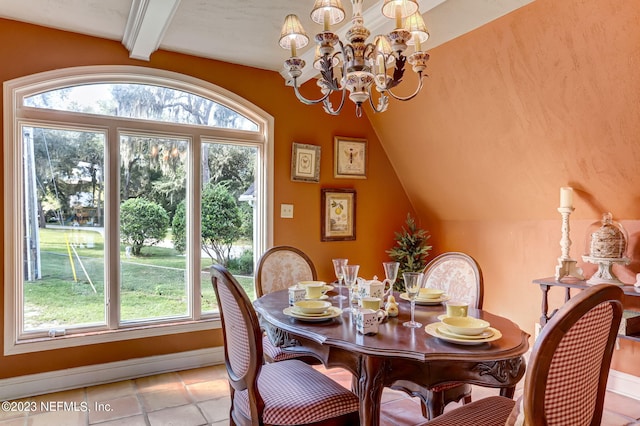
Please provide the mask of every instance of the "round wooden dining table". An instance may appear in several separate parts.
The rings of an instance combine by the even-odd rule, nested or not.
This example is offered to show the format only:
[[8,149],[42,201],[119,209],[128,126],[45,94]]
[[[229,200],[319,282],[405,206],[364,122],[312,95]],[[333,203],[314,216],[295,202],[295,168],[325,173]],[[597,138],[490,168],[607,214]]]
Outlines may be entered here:
[[[502,396],[513,397],[515,386],[525,373],[525,362],[523,356],[529,347],[528,341],[529,335],[508,319],[482,310],[469,309],[469,315],[484,319],[502,334],[499,339],[485,343],[470,345],[451,343],[432,336],[424,330],[428,324],[439,322],[438,317],[446,312],[443,305],[416,305],[415,319],[424,325],[418,329],[405,327],[401,324],[410,319],[410,303],[398,298],[400,311],[398,317],[390,318],[381,323],[377,335],[360,335],[356,330],[353,313],[347,312],[324,322],[305,322],[286,315],[283,310],[288,307],[288,292],[284,290],[264,295],[253,303],[260,318],[261,324],[274,344],[288,350],[303,352],[320,360],[327,368],[340,367],[348,370],[354,375],[353,390],[360,399],[360,421],[362,425],[378,425],[380,421],[380,402],[383,389],[399,381],[409,381],[421,386],[428,387],[445,382],[465,382],[499,389]],[[340,307],[340,302],[329,297],[334,306]]]

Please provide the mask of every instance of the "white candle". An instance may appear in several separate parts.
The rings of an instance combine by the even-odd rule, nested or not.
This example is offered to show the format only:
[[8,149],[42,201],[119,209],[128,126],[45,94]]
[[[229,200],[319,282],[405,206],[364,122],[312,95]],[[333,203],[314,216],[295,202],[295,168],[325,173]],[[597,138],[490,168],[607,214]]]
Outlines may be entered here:
[[330,10],[329,8],[325,8],[323,12],[323,17],[324,31],[327,32],[330,30]]
[[570,187],[561,187],[560,190],[560,207],[563,208],[572,208],[573,206],[573,189]]

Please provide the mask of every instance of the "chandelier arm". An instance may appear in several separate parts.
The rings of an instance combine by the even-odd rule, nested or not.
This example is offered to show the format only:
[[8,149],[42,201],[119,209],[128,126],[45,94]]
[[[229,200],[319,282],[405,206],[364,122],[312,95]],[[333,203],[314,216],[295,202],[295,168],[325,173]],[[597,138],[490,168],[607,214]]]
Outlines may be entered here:
[[[386,102],[379,102],[379,108],[374,105],[371,89],[369,89],[369,103],[371,108],[373,109],[374,113],[380,113],[385,111],[386,109]],[[384,92],[379,96],[384,97],[386,97],[385,96]]]
[[[329,96],[331,92],[327,93],[323,103],[323,107],[326,113],[333,115],[338,115],[341,111],[343,107],[345,102],[347,89],[346,85],[342,84],[338,85],[331,90],[335,92],[341,91],[341,99],[340,104],[337,109],[334,110],[331,102]],[[342,56],[342,74],[341,78],[347,75],[347,56],[346,49],[350,48],[353,56],[353,48],[349,45],[345,46],[341,40],[338,40],[339,50],[333,54],[333,57],[336,57],[341,54]]]
[[372,90],[371,86],[368,91],[369,93],[369,103],[374,112],[375,113],[379,113],[384,112],[387,110],[389,103],[389,98],[386,94],[387,90],[382,91],[378,89],[379,95],[377,102],[377,107],[374,103]]
[[296,96],[301,102],[307,105],[314,105],[325,101],[328,97],[330,93],[330,92],[324,95],[320,98],[315,100],[311,100],[306,98],[300,93],[297,81],[297,76],[292,79],[294,80],[294,84],[293,85]]
[[423,72],[418,72],[419,80],[418,85],[414,93],[406,97],[402,97],[395,95],[390,89],[384,90],[394,99],[395,99],[399,101],[407,101],[413,99],[421,90],[423,86],[423,78],[426,76],[421,73]]
[[328,97],[329,93],[323,103],[324,111],[331,115],[338,115],[341,111],[344,105],[346,97],[346,93],[347,89],[345,88],[344,88],[340,91],[342,92],[340,104],[336,110],[333,109],[329,98]]

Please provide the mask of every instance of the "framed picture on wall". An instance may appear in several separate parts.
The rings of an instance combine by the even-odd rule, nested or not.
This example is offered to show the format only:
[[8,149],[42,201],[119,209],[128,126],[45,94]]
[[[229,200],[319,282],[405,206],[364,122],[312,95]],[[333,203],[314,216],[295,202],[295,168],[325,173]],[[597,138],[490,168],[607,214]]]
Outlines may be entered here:
[[359,139],[336,136],[334,139],[334,178],[349,178],[366,179],[367,165],[367,141],[364,139]]
[[321,191],[321,216],[322,220],[321,227],[321,241],[344,241],[356,239],[356,191],[353,189],[333,189],[323,188]]
[[319,182],[320,172],[321,147],[319,146],[305,144],[293,143],[292,150],[291,177],[292,181],[311,182]]

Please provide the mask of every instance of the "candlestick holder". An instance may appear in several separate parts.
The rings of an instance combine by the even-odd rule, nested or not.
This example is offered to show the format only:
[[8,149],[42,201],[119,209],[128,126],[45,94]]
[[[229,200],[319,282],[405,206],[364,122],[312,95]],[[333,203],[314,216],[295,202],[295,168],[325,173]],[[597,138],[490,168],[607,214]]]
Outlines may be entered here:
[[562,217],[562,225],[561,229],[562,235],[560,242],[561,250],[561,255],[558,259],[558,265],[556,266],[555,279],[558,281],[565,277],[574,277],[581,280],[584,280],[583,272],[581,268],[577,266],[577,261],[571,258],[569,254],[571,245],[569,220],[570,214],[574,211],[574,207],[559,207],[558,210]]

